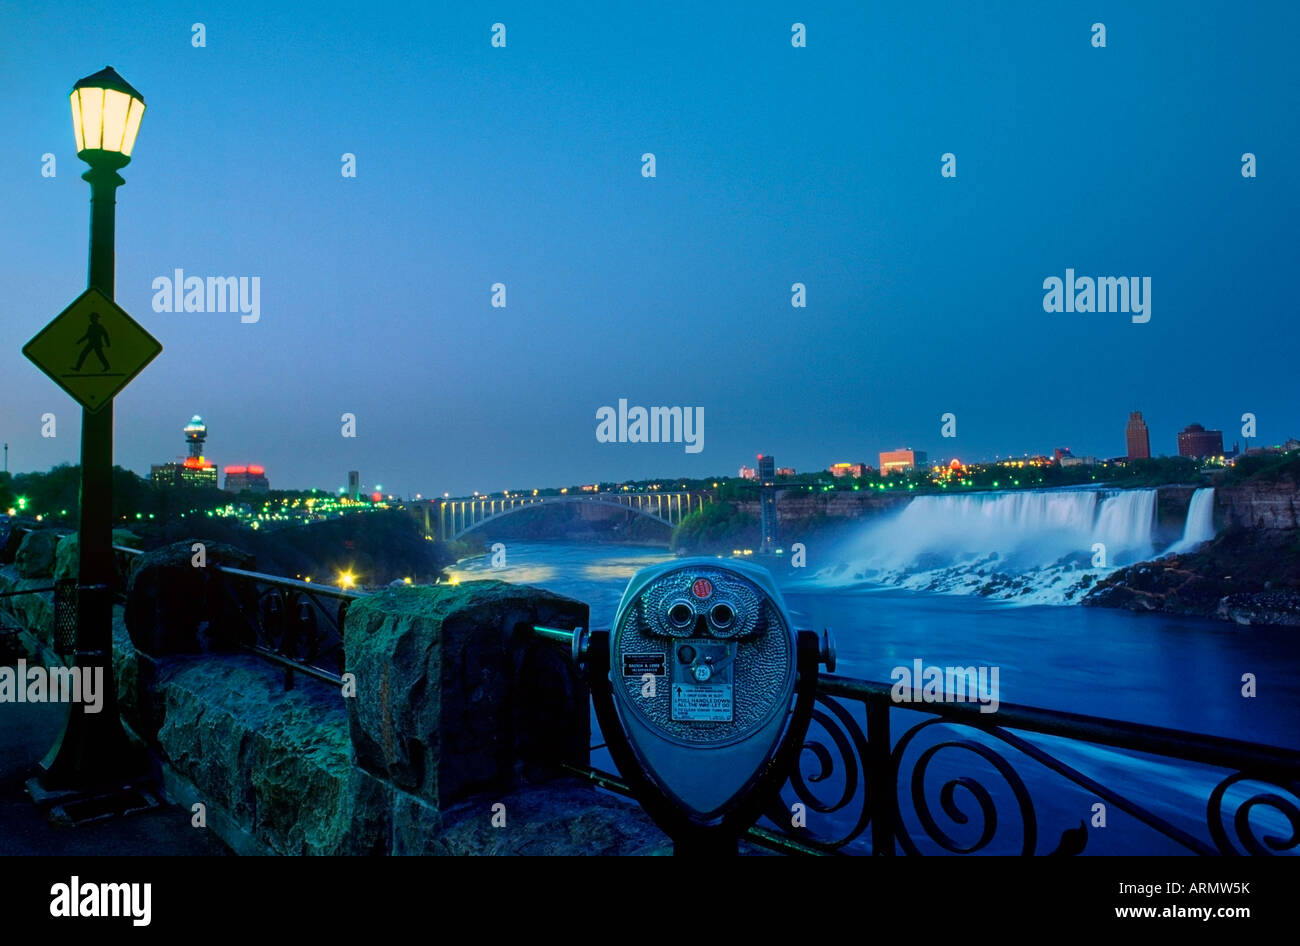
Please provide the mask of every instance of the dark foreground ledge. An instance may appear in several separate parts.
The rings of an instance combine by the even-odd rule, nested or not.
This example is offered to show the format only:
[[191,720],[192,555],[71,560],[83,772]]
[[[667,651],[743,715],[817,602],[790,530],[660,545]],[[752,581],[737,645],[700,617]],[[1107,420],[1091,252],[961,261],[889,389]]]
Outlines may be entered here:
[[[203,803],[209,824],[236,852],[289,854],[644,853],[663,847],[664,838],[634,806],[564,774],[564,766],[585,767],[589,761],[590,723],[587,689],[560,646],[532,635],[531,625],[583,626],[589,618],[586,605],[539,589],[488,581],[386,590],[351,601],[344,627],[346,661],[339,684],[298,674],[293,689],[286,691],[284,669],[249,653],[191,653],[194,642],[155,624],[168,619],[166,608],[128,608],[128,626],[138,650],[133,722],[161,756],[167,794],[186,808]],[[206,628],[205,640],[239,639],[239,628]],[[187,572],[189,563],[173,562],[162,567]]]

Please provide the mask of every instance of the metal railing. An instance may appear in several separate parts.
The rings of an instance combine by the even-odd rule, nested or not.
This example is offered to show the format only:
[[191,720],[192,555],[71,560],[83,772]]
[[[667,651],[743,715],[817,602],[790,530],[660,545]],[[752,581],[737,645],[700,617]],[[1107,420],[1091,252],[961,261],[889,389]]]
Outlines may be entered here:
[[[982,712],[980,704],[957,702],[896,703],[887,684],[826,673],[820,677],[812,722],[797,769],[749,836],[754,843],[787,853],[883,855],[937,853],[1074,854],[1105,847],[1106,832],[1149,832],[1173,852],[1213,855],[1299,853],[1300,839],[1300,752],[1245,741],[1002,702],[995,713]],[[215,564],[208,567],[208,603],[227,616],[240,615],[239,640],[247,650],[284,668],[289,689],[297,672],[338,684],[344,667],[342,630],[349,603],[365,594]],[[617,775],[588,765],[565,768],[604,789],[627,796],[628,789]],[[571,647],[572,633],[536,628],[539,637],[557,647]],[[1153,846],[1143,841],[1129,846],[1144,851]],[[140,553],[117,548],[122,557]]]
[[48,586],[43,586],[0,592],[0,598],[8,598],[32,594],[53,592],[56,588],[53,584]]
[[246,649],[284,668],[286,689],[292,689],[295,671],[331,683],[340,683],[344,667],[343,627],[351,600],[364,597],[364,593],[272,576],[227,566],[216,566],[214,570],[223,592],[235,603],[243,602],[237,588],[251,589],[256,603],[251,615],[245,607],[240,609],[250,618],[243,641]]
[[[286,689],[292,689],[297,673],[338,685],[344,668],[343,627],[350,601],[365,596],[361,593],[212,563],[202,570],[209,614],[224,622],[233,622],[236,626],[223,628],[226,635],[237,640],[243,649],[283,668]],[[118,546],[113,549],[119,560],[119,575],[123,580],[123,594],[131,558],[142,553],[138,550]]]
[[[814,717],[798,768],[749,837],[755,843],[789,853],[883,855],[937,853],[1079,854],[1106,831],[1124,831],[1131,852],[1149,850],[1152,842],[1138,840],[1137,831],[1155,832],[1175,854],[1219,855],[1296,853],[1300,838],[1300,752],[1250,742],[1088,716],[1003,703],[994,714],[983,713],[975,702],[895,703],[891,685],[826,674],[820,679]],[[572,769],[605,789],[628,795],[626,786],[610,772]],[[1127,778],[1134,783],[1124,791],[1114,784]],[[893,726],[896,717],[906,717],[906,728]]]

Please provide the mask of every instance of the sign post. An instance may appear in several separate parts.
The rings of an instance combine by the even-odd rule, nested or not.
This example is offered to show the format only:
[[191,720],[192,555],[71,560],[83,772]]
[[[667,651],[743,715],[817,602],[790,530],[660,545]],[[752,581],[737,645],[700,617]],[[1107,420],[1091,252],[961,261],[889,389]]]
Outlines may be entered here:
[[162,346],[107,295],[93,284],[23,347],[23,353],[88,412],[111,411],[111,401],[161,350]]
[[82,405],[76,666],[101,676],[104,698],[101,711],[89,714],[84,706],[71,706],[65,730],[26,787],[38,805],[61,804],[71,820],[99,817],[141,807],[131,781],[137,772],[118,713],[112,654],[112,513],[113,397],[161,351],[161,345],[114,303],[116,189],[125,182],[118,172],[128,163],[144,107],[143,98],[110,67],[79,81],[72,91],[72,108],[79,156],[91,166],[82,176],[92,186],[88,289],[24,346],[23,353]]

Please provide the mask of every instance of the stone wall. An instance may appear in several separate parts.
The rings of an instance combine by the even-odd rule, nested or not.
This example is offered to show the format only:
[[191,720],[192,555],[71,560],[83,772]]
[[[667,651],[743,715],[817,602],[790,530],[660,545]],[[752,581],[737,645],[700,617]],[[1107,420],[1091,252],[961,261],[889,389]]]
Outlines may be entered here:
[[[26,591],[30,589],[50,588],[57,579],[76,577],[78,561],[78,536],[74,533],[63,533],[53,530],[24,531],[13,545],[11,561],[0,563],[0,592]],[[15,643],[0,645],[0,658],[20,657],[49,666],[65,663],[64,659],[56,655],[53,648],[54,596],[52,591],[33,591],[0,598],[0,634]],[[135,537],[124,530],[114,530],[114,542],[118,543]],[[115,634],[122,631],[122,608],[115,608]],[[17,648],[11,656],[3,647]]]
[[588,689],[559,647],[532,634],[533,624],[570,628],[589,625],[587,605],[543,591],[493,580],[451,586],[387,589],[354,602],[346,617],[345,642],[348,671],[356,675],[357,696],[346,703],[358,766],[385,782],[443,806],[479,790],[510,785],[516,760],[538,766],[588,763],[589,730]]
[[[493,581],[384,590],[352,602],[345,625],[346,672],[342,686],[297,672],[290,690],[282,667],[243,650],[250,626],[223,595],[211,594],[222,562],[248,564],[241,552],[209,544],[206,575],[192,564],[189,541],[141,555],[133,564],[126,607],[113,608],[113,669],[123,721],[151,748],[167,798],[187,810],[202,803],[208,827],[236,853],[299,855],[414,854],[629,854],[662,852],[668,842],[633,803],[597,791],[562,767],[587,764],[590,741],[589,696],[564,647],[530,632],[533,624],[570,628],[588,624],[587,605],[545,591]],[[0,630],[10,629],[23,657],[58,662],[51,647],[53,595],[46,593],[0,599]],[[27,536],[21,563],[0,566],[0,590],[48,586],[57,572],[76,571],[75,535],[58,542]]]
[[1259,529],[1280,529],[1291,530],[1300,528],[1300,494],[1296,483],[1281,481],[1264,484],[1245,483],[1215,490],[1216,519],[1226,525]]
[[[175,594],[160,606],[159,589],[188,587],[194,578],[189,556],[173,549],[149,553],[137,564],[127,609],[136,697],[122,712],[161,756],[168,795],[186,806],[203,802],[212,828],[237,852],[282,854],[625,853],[657,850],[665,840],[633,804],[598,794],[562,771],[563,764],[586,765],[590,742],[589,696],[565,649],[530,632],[534,624],[569,628],[588,624],[587,605],[540,590],[496,581],[386,589],[353,601],[344,628],[346,667],[341,686],[296,673],[294,688],[286,692],[284,670],[254,655],[221,651],[231,637],[194,597],[188,617],[175,615]],[[206,653],[196,654],[193,627],[213,623],[201,640]]]
[[[814,492],[779,490],[776,503],[778,526],[783,529],[794,529],[829,521],[846,522],[850,520],[877,515],[903,508],[912,497],[906,494],[875,491],[846,491]],[[759,500],[735,502],[740,510],[757,519],[761,516]]]
[[52,530],[25,532],[13,545],[10,561],[0,565],[0,592],[29,592],[0,598],[0,651],[0,658],[9,659],[23,658],[49,666],[63,663],[53,652],[54,597],[52,591],[35,591],[30,589],[49,588],[53,585],[61,536]]
[[213,826],[236,851],[287,854],[355,854],[365,850],[365,832],[352,830],[359,802],[352,786],[353,771],[346,716],[337,688],[310,679],[285,692],[283,673],[257,657],[230,655],[217,658],[202,656],[179,657],[167,663],[156,684],[166,704],[155,744],[173,771],[167,788],[186,802],[200,801],[207,807]]

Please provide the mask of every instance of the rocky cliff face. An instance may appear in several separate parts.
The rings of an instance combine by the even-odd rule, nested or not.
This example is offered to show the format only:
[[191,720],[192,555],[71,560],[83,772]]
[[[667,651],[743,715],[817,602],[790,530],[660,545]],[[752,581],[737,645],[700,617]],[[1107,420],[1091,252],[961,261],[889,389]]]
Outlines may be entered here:
[[1191,554],[1177,555],[1120,569],[1098,584],[1082,603],[1093,606],[1117,607],[1140,612],[1160,612],[1233,621],[1240,624],[1274,624],[1300,626],[1300,529],[1248,529],[1239,527],[1230,529]]
[[1167,545],[1181,537],[1184,528],[1191,499],[1198,487],[1173,485],[1157,487],[1156,520],[1154,537],[1157,543]]
[[[1217,538],[1193,552],[1135,565],[1118,571],[1099,584],[1082,603],[1089,605],[1178,614],[1231,621],[1238,624],[1300,626],[1300,489],[1294,478],[1284,476],[1215,487],[1215,524],[1222,531]],[[1161,509],[1167,497],[1162,489]]]
[[1247,483],[1218,489],[1215,496],[1216,518],[1229,527],[1234,526],[1251,529],[1288,530],[1300,529],[1300,487],[1294,482],[1284,480],[1264,483]]
[[[778,525],[783,526],[802,527],[810,524],[833,525],[900,509],[910,501],[912,495],[901,493],[835,491],[823,493],[788,491],[780,491],[777,497]],[[759,501],[755,500],[735,503],[740,510],[756,519],[760,517]]]

